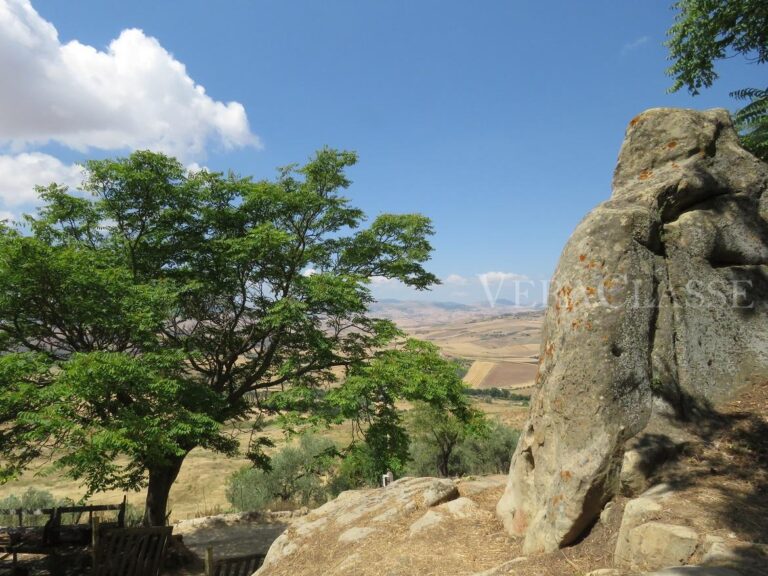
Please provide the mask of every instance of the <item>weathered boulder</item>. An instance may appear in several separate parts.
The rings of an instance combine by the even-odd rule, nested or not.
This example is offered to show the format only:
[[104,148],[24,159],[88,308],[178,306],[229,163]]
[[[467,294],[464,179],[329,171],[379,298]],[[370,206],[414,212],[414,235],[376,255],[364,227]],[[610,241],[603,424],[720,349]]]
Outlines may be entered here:
[[706,111],[652,109],[631,120],[614,175],[612,197],[582,220],[565,247],[556,270],[543,330],[537,391],[526,426],[513,458],[507,488],[496,510],[510,534],[525,537],[524,553],[550,551],[573,542],[594,522],[606,502],[618,492],[625,443],[644,429],[650,418],[654,397],[663,399],[678,417],[693,417],[711,402],[727,395],[736,385],[768,376],[768,166],[742,150],[726,110]]
[[699,535],[693,530],[687,527],[658,522],[648,522],[633,529],[629,534],[630,552],[630,568],[636,568],[655,569],[686,565],[697,550],[699,542]]
[[459,497],[458,491],[453,481],[434,478],[404,478],[392,484],[385,490],[361,490],[344,492],[335,499],[295,522],[293,526],[276,539],[270,548],[259,574],[269,572],[269,568],[295,553],[319,533],[329,533],[342,548],[353,543],[358,543],[376,535],[377,529],[367,524],[381,525],[379,532],[386,529],[386,525],[398,517],[405,516],[421,507],[429,508]]
[[626,568],[638,562],[633,562],[633,545],[630,539],[635,528],[659,518],[663,510],[665,499],[670,498],[673,494],[667,486],[658,486],[639,497],[628,502],[625,507],[618,535],[614,556],[614,562],[616,566]]
[[417,573],[450,573],[450,567],[460,563],[466,564],[464,573],[481,572],[495,565],[495,557],[485,558],[482,550],[483,544],[505,551],[507,538],[499,534],[489,503],[497,499],[504,485],[504,476],[473,481],[455,482],[449,479],[427,478],[402,478],[383,488],[351,490],[300,518],[294,519],[285,531],[273,543],[258,574],[262,576],[286,576],[296,574],[323,574],[339,576],[389,574],[401,576]]

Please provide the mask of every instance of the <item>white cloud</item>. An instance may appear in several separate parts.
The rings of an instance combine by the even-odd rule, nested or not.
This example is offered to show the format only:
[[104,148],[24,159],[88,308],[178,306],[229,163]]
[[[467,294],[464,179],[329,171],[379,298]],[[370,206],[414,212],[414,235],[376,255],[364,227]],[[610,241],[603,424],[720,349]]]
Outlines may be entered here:
[[456,274],[449,274],[444,280],[443,278],[443,283],[450,285],[455,285],[460,286],[468,284],[468,279],[460,275]]
[[245,110],[241,103],[216,101],[206,94],[205,89],[190,78],[183,64],[177,60],[153,38],[136,29],[123,30],[104,52],[75,40],[62,45],[54,26],[40,17],[28,0],[0,0],[0,77],[4,78],[0,98],[0,142],[17,152],[53,141],[80,151],[91,149],[118,150],[147,148],[172,154],[186,160],[203,157],[208,143],[214,142],[227,148],[259,145],[259,140],[250,130]]
[[398,281],[395,279],[387,278],[383,276],[372,276],[370,279],[372,284],[375,286],[382,286],[395,284]]
[[191,162],[185,166],[187,171],[192,174],[204,171],[208,172],[212,171],[207,167],[209,166],[201,165],[196,162]]
[[639,48],[645,44],[650,40],[650,36],[642,36],[624,45],[621,50],[621,54],[624,55]]
[[12,213],[7,211],[0,211],[0,223],[7,220],[14,220],[16,216]]
[[47,185],[52,182],[67,185],[73,188],[78,186],[82,179],[82,170],[80,166],[74,165],[66,165],[53,156],[36,152],[13,155],[0,155],[0,206],[9,207],[16,207],[33,204],[37,201],[37,195],[34,189],[35,185]]

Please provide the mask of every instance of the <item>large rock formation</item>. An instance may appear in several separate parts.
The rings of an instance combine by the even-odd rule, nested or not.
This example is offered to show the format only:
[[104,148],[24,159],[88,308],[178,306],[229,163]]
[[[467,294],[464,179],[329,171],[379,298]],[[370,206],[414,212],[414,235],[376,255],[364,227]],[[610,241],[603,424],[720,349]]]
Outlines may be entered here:
[[768,377],[768,197],[768,167],[740,148],[727,111],[652,109],[631,120],[614,175],[612,198],[592,211],[579,225],[563,251],[555,276],[543,333],[537,391],[531,413],[512,462],[507,489],[496,510],[510,533],[525,537],[524,552],[549,551],[576,541],[595,520],[606,502],[618,491],[618,479],[626,443],[646,427],[653,407],[663,400],[677,418],[692,418],[705,411],[708,404],[753,379]]
[[448,479],[426,478],[402,478],[383,488],[348,491],[296,521],[273,543],[257,576],[285,576],[317,574],[332,576],[443,574],[480,572],[498,564],[498,551],[508,552],[507,540],[496,528],[491,507],[503,488],[504,478],[500,476],[457,482]]

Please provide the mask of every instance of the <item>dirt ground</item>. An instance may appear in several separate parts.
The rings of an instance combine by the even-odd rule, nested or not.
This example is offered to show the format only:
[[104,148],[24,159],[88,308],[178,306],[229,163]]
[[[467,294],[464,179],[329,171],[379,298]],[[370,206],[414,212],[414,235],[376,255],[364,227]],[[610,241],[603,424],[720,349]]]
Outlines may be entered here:
[[182,538],[184,548],[197,557],[183,567],[167,570],[168,576],[202,576],[204,572],[204,560],[207,547],[212,548],[215,559],[228,558],[253,554],[266,554],[271,544],[287,527],[291,519],[267,518],[255,515],[251,518],[237,514],[230,514],[179,522],[174,527],[174,534]]

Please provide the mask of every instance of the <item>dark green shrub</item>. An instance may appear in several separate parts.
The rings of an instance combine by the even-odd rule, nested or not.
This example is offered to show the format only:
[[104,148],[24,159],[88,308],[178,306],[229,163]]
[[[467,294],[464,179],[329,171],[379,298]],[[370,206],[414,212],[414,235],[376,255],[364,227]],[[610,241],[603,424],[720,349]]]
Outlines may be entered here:
[[328,487],[330,494],[334,497],[344,491],[369,486],[378,486],[382,472],[378,461],[369,445],[364,442],[359,442],[352,445],[342,459],[330,480]]
[[313,506],[328,500],[328,477],[331,472],[337,452],[335,444],[331,440],[311,435],[301,436],[299,445],[286,447],[270,459],[270,466],[267,470],[245,467],[235,473],[227,480],[226,497],[235,509],[243,511],[255,511],[270,508],[290,509],[300,506]]
[[420,476],[451,476],[504,473],[508,471],[512,455],[519,439],[519,431],[494,420],[486,423],[486,428],[478,433],[463,434],[452,448],[448,457],[447,469],[443,467],[445,452],[437,435],[415,435],[410,448],[411,459],[407,469],[408,474]]
[[482,437],[474,436],[467,437],[456,449],[452,465],[455,475],[465,475],[506,474],[509,470],[511,458],[519,440],[520,432],[494,419],[490,424],[488,431]]
[[531,397],[515,393],[507,389],[495,388],[485,388],[481,389],[475,388],[466,388],[465,394],[472,397],[488,400],[489,399],[499,399],[517,402],[523,405],[529,405]]

